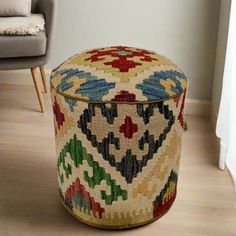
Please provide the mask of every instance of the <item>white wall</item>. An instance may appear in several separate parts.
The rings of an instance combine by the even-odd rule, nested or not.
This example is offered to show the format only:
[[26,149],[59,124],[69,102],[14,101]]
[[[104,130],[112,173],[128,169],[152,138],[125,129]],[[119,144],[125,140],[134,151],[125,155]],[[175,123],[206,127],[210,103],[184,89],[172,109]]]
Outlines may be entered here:
[[210,100],[211,98],[215,56],[216,40],[218,24],[219,0],[112,0],[58,0],[59,9],[56,35],[53,49],[53,56],[48,66],[50,68],[54,67],[72,55],[85,49],[111,45],[124,45],[141,47],[158,51],[170,58],[178,64],[190,79],[189,94],[189,98]]
[[221,96],[223,77],[225,63],[226,49],[227,45],[228,33],[229,20],[230,12],[231,0],[221,0],[220,14],[219,19],[219,28],[218,33],[217,48],[216,55],[215,70],[213,84],[212,99],[212,103],[213,121],[216,122],[216,119],[218,114]]

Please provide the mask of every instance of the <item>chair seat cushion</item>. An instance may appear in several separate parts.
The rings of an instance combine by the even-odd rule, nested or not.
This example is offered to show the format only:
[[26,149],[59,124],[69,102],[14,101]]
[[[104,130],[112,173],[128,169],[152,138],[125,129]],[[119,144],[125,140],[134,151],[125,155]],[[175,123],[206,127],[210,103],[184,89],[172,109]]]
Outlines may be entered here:
[[47,38],[45,32],[46,31],[40,31],[37,35],[31,36],[0,36],[0,58],[8,58],[25,57],[40,56],[45,55],[46,50]]

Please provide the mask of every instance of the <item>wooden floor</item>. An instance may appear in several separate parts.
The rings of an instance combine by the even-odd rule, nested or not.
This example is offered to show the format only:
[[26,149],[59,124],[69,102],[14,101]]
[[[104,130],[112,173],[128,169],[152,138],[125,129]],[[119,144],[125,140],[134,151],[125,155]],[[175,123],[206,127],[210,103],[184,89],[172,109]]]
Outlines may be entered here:
[[0,236],[32,236],[36,235],[45,236],[61,236],[65,235],[76,236],[118,235],[123,236],[186,236],[208,235],[217,236],[236,236],[236,196],[229,173],[220,171],[217,167],[217,161],[218,157],[215,145],[215,138],[210,122],[206,118],[190,116],[188,118],[188,131],[184,133],[184,138],[177,199],[169,213],[160,220],[147,226],[131,230],[121,231],[106,231],[94,229],[80,223],[67,213],[60,204],[57,190],[56,171],[56,159],[54,145],[54,133],[49,95],[45,95],[47,112],[43,114],[38,112],[39,108],[33,85],[12,85],[2,81],[0,85]]

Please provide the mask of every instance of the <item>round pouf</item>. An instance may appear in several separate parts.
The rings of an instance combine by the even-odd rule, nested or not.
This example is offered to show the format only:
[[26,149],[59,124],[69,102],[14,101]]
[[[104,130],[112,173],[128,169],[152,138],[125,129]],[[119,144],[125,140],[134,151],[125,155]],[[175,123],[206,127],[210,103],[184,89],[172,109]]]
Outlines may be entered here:
[[164,215],[171,207],[176,197],[176,188],[178,177],[182,133],[184,124],[183,117],[184,103],[187,84],[187,78],[174,63],[162,56],[154,52],[136,48],[117,46],[86,51],[74,56],[52,71],[51,84],[56,141],[58,181],[61,200],[69,212],[82,222],[101,228],[116,229],[134,227],[154,221]]

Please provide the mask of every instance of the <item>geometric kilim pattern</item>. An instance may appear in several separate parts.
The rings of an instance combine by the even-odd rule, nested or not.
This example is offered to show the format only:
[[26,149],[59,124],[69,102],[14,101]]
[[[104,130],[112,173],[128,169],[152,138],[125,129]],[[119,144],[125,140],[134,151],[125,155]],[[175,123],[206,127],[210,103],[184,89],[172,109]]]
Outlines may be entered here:
[[[107,205],[111,205],[113,201],[117,201],[119,196],[121,196],[123,200],[127,200],[127,191],[121,189],[119,185],[116,185],[116,181],[111,178],[110,174],[106,173],[105,169],[99,166],[99,163],[94,160],[92,155],[87,153],[86,149],[82,147],[81,140],[80,142],[77,138],[75,134],[74,137],[67,143],[66,143],[65,147],[61,152],[58,159],[58,171],[61,183],[64,184],[65,178],[69,178],[72,173],[72,169],[71,164],[66,164],[65,158],[71,158],[75,167],[78,168],[86,162],[92,169],[92,175],[90,175],[88,171],[85,170],[83,173],[84,179],[90,188],[94,189],[95,185],[100,185],[102,181],[105,181],[107,185],[112,189],[110,194],[103,190],[100,191],[101,197]],[[65,175],[59,171],[61,166],[64,171]],[[77,184],[73,183],[72,189]]]
[[[135,105],[136,109],[137,118],[139,126],[133,124],[130,116],[125,116],[124,123],[120,127],[120,133],[117,135],[110,131],[116,129],[119,110],[121,108],[116,104],[112,104],[110,108],[105,104],[89,104],[88,108],[85,109],[78,122],[78,126],[90,142],[92,146],[96,148],[98,152],[102,154],[103,159],[105,160],[125,177],[127,183],[132,183],[133,180],[142,170],[158,151],[175,121],[173,114],[168,105],[164,105],[163,101],[155,104],[148,104],[146,108],[141,104]],[[161,130],[155,135],[148,130],[140,128],[149,123],[150,118],[158,114]],[[104,131],[106,130],[109,132],[104,132],[104,136],[99,141],[99,137],[97,137],[97,130],[93,131],[91,128],[93,123],[103,122]],[[134,134],[137,141],[134,145],[126,145],[125,139],[131,139]],[[144,150],[144,146],[146,150],[142,155],[137,155],[141,152],[135,152],[135,147],[139,150]],[[101,120],[93,121],[93,117],[99,119],[98,113],[101,114]],[[120,151],[121,155],[115,155],[113,149]],[[137,135],[133,132],[138,132],[138,135]],[[124,135],[120,134],[124,132]]]
[[89,192],[86,191],[84,186],[80,184],[80,181],[78,177],[75,182],[68,188],[64,197],[61,193],[61,196],[65,204],[71,209],[73,209],[73,207],[78,208],[79,206],[80,211],[82,211],[88,214],[90,214],[92,210],[93,217],[97,217],[98,214],[99,219],[100,218],[102,217],[102,213],[105,211],[104,208],[102,208],[98,202],[95,202],[94,198],[90,196]]
[[184,122],[184,109],[187,83],[185,75],[170,61],[157,53],[142,49],[118,46],[87,51],[73,57],[54,70],[51,77],[52,101],[56,141],[57,163],[57,172],[60,196],[65,207],[77,218],[83,222],[101,228],[126,228],[133,227],[154,221],[164,215],[170,208],[176,197],[182,137]]
[[86,51],[76,55],[65,62],[53,71],[51,77],[51,84],[58,91],[66,96],[68,96],[89,102],[107,102],[105,101],[122,102],[153,101],[169,98],[171,96],[176,96],[184,91],[187,85],[187,79],[183,72],[170,60],[155,52],[142,49],[124,46],[114,46],[112,47],[102,48]]
[[176,173],[172,170],[168,179],[167,183],[166,183],[164,188],[161,191],[159,195],[158,195],[153,203],[154,208],[153,211],[153,215],[154,217],[158,217],[164,214],[171,206],[175,199],[176,195],[177,185],[177,181],[178,177]]
[[176,188],[179,164],[183,117],[184,92],[176,98],[165,101],[145,104],[111,104],[78,102],[74,105],[53,89],[52,96],[54,111],[54,120],[56,132],[56,148],[58,157],[57,164],[58,179],[60,195],[63,203],[76,217],[85,222],[98,227],[113,228],[129,227],[145,223],[161,217],[171,207],[176,195]]

